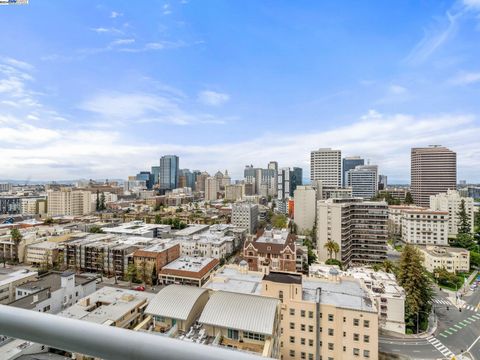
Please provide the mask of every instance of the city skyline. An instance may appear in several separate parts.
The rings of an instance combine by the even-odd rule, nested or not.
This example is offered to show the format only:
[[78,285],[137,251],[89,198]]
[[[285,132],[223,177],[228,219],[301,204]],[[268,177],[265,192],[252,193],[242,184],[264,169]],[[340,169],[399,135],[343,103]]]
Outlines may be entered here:
[[233,178],[240,178],[245,164],[260,166],[274,159],[282,166],[301,167],[309,179],[309,155],[312,150],[325,147],[340,148],[343,156],[359,155],[377,165],[392,183],[409,183],[410,148],[441,144],[458,153],[458,178],[474,183],[480,176],[480,156],[477,135],[480,125],[480,106],[476,98],[480,84],[480,72],[476,60],[480,54],[475,42],[478,35],[479,1],[465,0],[416,4],[385,4],[379,1],[376,6],[343,3],[327,4],[304,3],[297,8],[286,2],[247,5],[219,1],[214,7],[186,1],[158,1],[149,4],[151,11],[146,12],[129,2],[104,1],[90,4],[79,3],[61,4],[46,2],[1,8],[7,13],[0,55],[0,140],[2,179],[71,180],[82,178],[125,178],[151,166],[163,154],[175,153],[182,159],[182,168],[207,170],[211,173],[228,168]]

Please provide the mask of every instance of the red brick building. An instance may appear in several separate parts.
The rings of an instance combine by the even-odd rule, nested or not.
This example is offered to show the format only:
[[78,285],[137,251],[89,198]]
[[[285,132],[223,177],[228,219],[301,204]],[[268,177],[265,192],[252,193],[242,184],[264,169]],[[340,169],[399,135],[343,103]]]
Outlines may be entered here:
[[178,243],[173,245],[166,243],[160,243],[141,249],[135,251],[133,255],[134,262],[137,268],[141,268],[144,261],[148,263],[149,268],[153,268],[154,264],[158,275],[164,266],[179,258],[180,256],[180,246]]
[[250,271],[259,271],[266,266],[271,270],[282,271],[288,271],[292,272],[296,271],[297,248],[295,235],[290,233],[287,229],[272,229],[258,232],[255,237],[245,241],[243,251],[243,257],[248,263]]

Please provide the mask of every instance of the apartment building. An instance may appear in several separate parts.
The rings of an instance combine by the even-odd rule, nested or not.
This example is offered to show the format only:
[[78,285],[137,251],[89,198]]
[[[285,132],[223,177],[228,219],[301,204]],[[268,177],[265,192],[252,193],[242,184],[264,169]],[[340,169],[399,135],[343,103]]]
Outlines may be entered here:
[[61,273],[53,272],[40,276],[37,280],[28,282],[16,287],[15,301],[8,305],[36,311],[52,313],[55,314],[73,305],[80,299],[91,294],[96,291],[96,279],[93,277],[88,277],[76,275],[72,272],[65,272]]
[[[293,272],[297,270],[297,251],[296,236],[292,234],[286,229],[273,229],[271,230],[265,230],[257,235],[245,241],[243,249],[243,257],[248,263],[250,270],[257,271],[265,271],[268,269],[282,271],[291,271]],[[302,269],[303,264],[298,264],[300,272]]]
[[347,185],[352,188],[352,196],[366,199],[370,199],[376,195],[378,191],[378,165],[360,165],[352,169],[347,172],[348,178]]
[[42,210],[39,205],[39,203],[46,200],[46,196],[33,196],[31,197],[22,197],[21,200],[21,213],[24,215],[31,215],[42,214],[41,210]]
[[25,263],[36,266],[42,266],[47,265],[51,266],[55,263],[63,263],[64,259],[59,257],[60,253],[60,250],[63,250],[63,245],[60,245],[59,243],[47,241],[43,241],[32,244],[26,246]]
[[390,232],[397,235],[401,235],[402,229],[402,219],[404,215],[404,211],[413,210],[428,210],[428,208],[423,207],[419,207],[415,205],[390,205],[388,208],[388,214],[389,228]]
[[298,186],[294,193],[294,221],[297,226],[298,233],[312,230],[315,224],[316,218],[316,211],[317,191],[315,187],[309,186]]
[[16,214],[20,214],[21,212],[21,198],[17,196],[3,195],[1,196],[0,197],[0,214],[7,214],[11,215]]
[[225,186],[225,199],[231,201],[238,201],[242,199],[244,197],[245,193],[245,185],[243,184],[230,184]]
[[311,177],[311,181],[321,181],[324,187],[333,187],[340,188],[342,184],[342,165],[341,150],[333,150],[330,148],[322,148],[318,150],[311,151],[310,167],[311,169],[310,175]]
[[438,193],[440,194],[430,196],[430,208],[434,210],[443,211],[447,211],[449,215],[448,218],[448,234],[455,237],[458,233],[458,226],[460,222],[459,212],[460,212],[462,201],[463,201],[470,224],[470,230],[472,234],[474,231],[474,215],[475,209],[473,197],[462,197],[459,191],[449,189],[446,193]]
[[232,211],[231,222],[233,226],[241,228],[246,229],[249,234],[253,234],[256,232],[258,224],[258,205],[253,203],[245,202],[240,202],[232,205]]
[[378,359],[378,314],[373,301],[362,287],[359,281],[339,280],[333,270],[332,277],[328,280],[305,278],[300,274],[272,272],[263,276],[261,288],[261,295],[277,298],[282,302],[281,311],[280,350],[282,359],[351,359],[355,358],[366,359]]
[[411,192],[416,205],[427,207],[429,206],[430,196],[447,192],[448,189],[455,190],[457,181],[457,160],[456,153],[445,147],[438,145],[434,145],[428,147],[411,149]]
[[452,273],[463,272],[468,272],[470,269],[470,253],[467,249],[448,247],[450,246],[434,246],[428,245],[426,246],[418,246],[418,248],[422,253],[424,258],[423,263],[427,271],[433,273],[435,269],[443,268]]
[[185,256],[177,259],[163,267],[159,274],[159,283],[164,285],[175,284],[190,285],[200,287],[207,282],[211,274],[219,265],[219,260],[211,258],[199,257],[191,257]]
[[410,209],[403,209],[402,211],[401,226],[402,224],[401,237],[402,241],[408,244],[421,245],[448,245],[448,225],[449,213],[446,211],[439,211],[428,209],[423,209],[414,208]]
[[170,241],[172,242],[165,242],[158,243],[136,250],[133,254],[133,261],[137,268],[137,269],[141,270],[146,262],[147,269],[156,269],[157,275],[164,266],[180,257],[180,245],[176,242]]
[[26,269],[24,270],[11,271],[8,269],[2,268],[4,269],[0,269],[0,304],[7,304],[15,300],[15,291],[16,287],[28,282],[33,281],[38,277],[38,272],[32,272]]
[[216,177],[207,177],[205,181],[205,196],[204,194],[205,201],[214,201],[218,199],[218,193],[220,190],[220,183],[218,178]]
[[67,188],[54,189],[49,189],[47,192],[47,212],[49,217],[58,216],[82,216],[91,213],[91,192],[82,190],[78,190],[71,188]]
[[330,257],[324,245],[329,241],[335,242],[339,245],[340,249],[337,259],[341,261],[345,267],[355,264],[367,264],[383,262],[387,257],[388,219],[388,206],[386,202],[367,201],[357,198],[336,199],[318,200],[317,207],[317,249],[320,261],[325,261]]

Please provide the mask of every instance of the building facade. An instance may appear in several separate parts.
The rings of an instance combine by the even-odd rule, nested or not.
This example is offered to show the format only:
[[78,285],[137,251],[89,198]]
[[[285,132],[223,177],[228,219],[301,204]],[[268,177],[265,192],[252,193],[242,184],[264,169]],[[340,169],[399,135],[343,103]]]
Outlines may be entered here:
[[342,165],[343,163],[343,170],[342,176],[343,174],[342,182],[342,186],[344,187],[348,186],[348,171],[355,169],[356,166],[364,165],[364,159],[359,156],[354,156],[350,157],[347,157],[343,158]]
[[171,190],[178,187],[179,169],[179,157],[175,155],[165,155],[160,158],[159,181],[159,186],[161,191]]
[[430,246],[417,246],[423,255],[423,263],[427,271],[433,273],[437,269],[441,269],[443,268],[449,272],[453,273],[462,272],[468,272],[470,269],[470,253],[467,249],[459,248],[455,248],[447,246]]
[[307,231],[312,230],[315,224],[316,218],[316,211],[317,191],[314,187],[310,186],[298,186],[294,193],[294,221],[297,227],[298,234]]
[[341,187],[342,181],[342,167],[341,150],[333,150],[330,148],[321,148],[321,149],[312,151],[311,154],[310,164],[311,168],[311,181],[321,181],[324,187]]
[[429,209],[416,208],[402,209],[401,227],[402,225],[401,236],[402,241],[408,244],[421,245],[440,245],[444,246],[448,245],[448,211],[437,211]]
[[448,229],[449,235],[456,236],[458,233],[458,226],[460,222],[459,212],[463,201],[470,225],[470,232],[474,233],[474,211],[475,213],[474,199],[470,197],[462,197],[458,191],[454,190],[446,190],[448,192],[430,196],[430,208],[434,210],[443,211],[447,211],[449,215],[448,224]]
[[77,190],[70,188],[61,188],[59,189],[51,189],[47,191],[47,210],[48,216],[81,216],[89,214],[92,210],[91,201],[91,191]]
[[377,195],[378,189],[378,165],[359,165],[353,169],[349,170],[347,174],[348,180],[347,184],[352,190],[352,197],[360,197],[366,199],[370,199]]
[[232,205],[232,213],[231,222],[233,226],[241,228],[246,229],[249,234],[252,234],[256,232],[258,225],[258,204],[256,204],[245,202],[240,202]]
[[457,175],[457,160],[456,153],[445,147],[436,145],[423,148],[411,148],[411,190],[412,196],[416,205],[429,207],[430,196],[456,189]]
[[324,245],[331,241],[338,243],[340,251],[337,259],[341,261],[345,267],[354,264],[361,264],[382,263],[387,257],[388,217],[388,206],[386,202],[364,201],[358,198],[342,199],[337,198],[317,202],[317,249],[320,261],[325,261],[330,257]]

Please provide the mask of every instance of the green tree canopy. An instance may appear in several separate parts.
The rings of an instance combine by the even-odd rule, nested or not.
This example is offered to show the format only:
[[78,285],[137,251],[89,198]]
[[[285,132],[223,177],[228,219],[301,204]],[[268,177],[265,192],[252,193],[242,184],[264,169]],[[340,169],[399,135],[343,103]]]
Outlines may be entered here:
[[12,228],[10,234],[13,242],[18,245],[18,243],[20,243],[23,238],[22,234],[20,232],[17,228]]
[[412,195],[411,192],[407,192],[405,198],[404,203],[408,205],[413,204],[414,204],[414,200]]
[[460,209],[458,213],[457,214],[459,218],[458,229],[458,234],[470,234],[471,232],[471,225],[469,217],[466,210],[465,201],[463,198],[460,203]]
[[417,327],[417,318],[420,324],[428,323],[428,318],[431,310],[431,306],[433,295],[431,281],[423,265],[423,259],[422,255],[418,249],[410,245],[406,245],[403,249],[399,264],[397,275],[397,279],[399,283],[404,289],[406,294],[405,309],[405,320],[407,328],[411,331],[415,332]]

